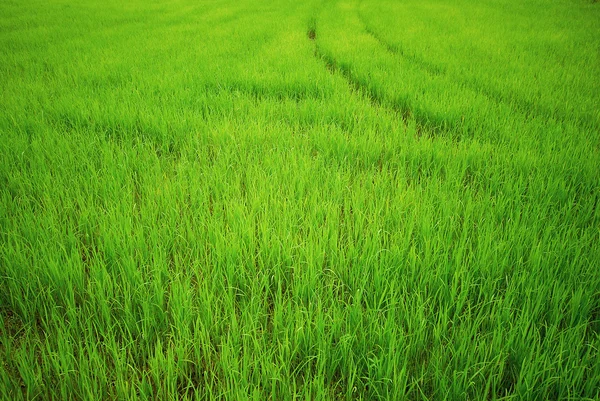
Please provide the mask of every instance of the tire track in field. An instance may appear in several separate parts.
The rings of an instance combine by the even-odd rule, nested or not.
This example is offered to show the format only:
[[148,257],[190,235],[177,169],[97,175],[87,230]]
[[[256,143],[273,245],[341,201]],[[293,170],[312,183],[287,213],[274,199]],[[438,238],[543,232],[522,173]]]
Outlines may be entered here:
[[375,109],[384,109],[399,116],[403,123],[407,126],[414,123],[416,133],[419,138],[426,132],[431,136],[434,137],[449,129],[445,126],[432,124],[428,119],[413,113],[412,109],[408,106],[408,102],[393,101],[379,94],[371,88],[367,82],[364,82],[352,74],[350,66],[339,62],[331,55],[326,52],[318,45],[317,40],[316,19],[312,19],[308,27],[307,34],[307,38],[314,43],[314,57],[322,62],[327,70],[333,75],[339,75],[345,80],[352,91],[362,95]]
[[390,53],[396,56],[399,56],[407,60],[421,69],[433,76],[446,75],[445,71],[440,67],[430,63],[416,56],[407,54],[401,46],[387,42],[370,26],[360,11],[357,11],[358,17],[364,28],[366,33],[370,35],[374,39],[384,48]]
[[[456,80],[442,67],[431,63],[415,55],[407,54],[400,45],[388,42],[370,25],[360,10],[358,10],[357,15],[367,33],[392,55],[403,58],[431,76],[443,77],[463,87],[483,96],[490,101],[496,104],[506,106],[512,111],[523,115],[527,117],[532,115],[544,118],[555,118],[562,123],[569,122],[570,115],[568,112],[552,111],[548,108],[517,96],[505,95],[499,90],[465,79]],[[592,116],[582,116],[576,120],[577,127],[585,127],[586,122],[594,128],[598,127],[598,122],[594,120]]]

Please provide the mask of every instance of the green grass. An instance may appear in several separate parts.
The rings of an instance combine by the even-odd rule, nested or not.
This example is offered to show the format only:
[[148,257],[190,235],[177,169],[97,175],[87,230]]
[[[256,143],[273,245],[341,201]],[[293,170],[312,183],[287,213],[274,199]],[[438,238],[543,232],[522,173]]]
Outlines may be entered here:
[[488,0],[477,3],[465,0],[193,1],[2,1],[0,8],[0,400],[379,400],[598,400],[600,396],[600,111],[600,5],[587,0]]

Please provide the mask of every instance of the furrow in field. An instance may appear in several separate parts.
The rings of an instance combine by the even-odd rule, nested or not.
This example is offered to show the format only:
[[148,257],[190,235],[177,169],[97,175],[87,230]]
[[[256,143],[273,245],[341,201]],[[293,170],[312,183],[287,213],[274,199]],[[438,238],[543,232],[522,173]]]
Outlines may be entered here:
[[[394,43],[385,39],[367,19],[361,11],[360,4],[356,14],[363,25],[366,32],[391,54],[404,59],[431,76],[442,76],[457,85],[486,97],[489,101],[509,107],[514,112],[522,114],[526,117],[539,117],[549,119],[556,119],[563,124],[574,120],[572,114],[556,109],[550,109],[536,102],[525,99],[515,93],[506,93],[490,84],[466,77],[458,77],[443,66],[430,62],[415,54],[409,54],[400,43]],[[589,127],[596,129],[599,127],[597,119],[592,116],[582,116],[575,121],[577,125],[584,128]]]
[[464,107],[464,102],[456,101],[467,96],[470,104],[484,103],[488,102],[486,97],[449,79],[441,69],[417,58],[408,57],[402,49],[387,43],[363,21],[355,2],[349,1],[342,1],[323,8],[317,15],[319,20],[319,31],[316,30],[315,18],[308,28],[308,37],[314,44],[314,55],[332,73],[344,78],[353,91],[361,94],[373,105],[398,114],[402,121],[414,129],[416,136],[443,137],[454,142],[482,135],[495,135],[495,127],[484,129],[481,121],[484,117],[469,116],[469,110]]
[[[356,2],[341,0],[324,9],[319,16],[319,30],[311,31],[309,36],[314,38],[315,56],[323,62],[329,71],[337,74],[345,79],[353,90],[361,93],[374,105],[391,110],[398,114],[406,124],[414,124],[417,136],[442,137],[456,143],[470,138],[490,143],[510,143],[517,147],[526,142],[529,134],[537,139],[545,142],[547,137],[538,135],[540,125],[546,130],[566,128],[571,132],[577,132],[577,122],[568,121],[564,124],[555,118],[540,118],[532,111],[515,109],[514,105],[497,100],[474,85],[465,85],[448,72],[425,63],[403,56],[404,51],[389,44],[365,25],[361,18]],[[513,136],[515,126],[527,135]],[[570,136],[568,140],[575,141],[583,140],[578,136]],[[545,146],[555,146],[548,142]]]
[[379,43],[384,48],[391,54],[404,58],[428,73],[433,76],[441,75],[445,73],[442,67],[429,63],[424,60],[413,55],[409,55],[400,45],[391,43],[382,38],[380,34],[367,22],[362,13],[358,10],[357,14],[364,27],[365,31]]
[[313,41],[315,46],[314,53],[315,58],[321,61],[330,73],[342,77],[347,83],[351,90],[361,95],[376,109],[384,109],[398,116],[401,121],[406,125],[414,124],[415,133],[420,137],[425,133],[432,136],[436,136],[440,134],[444,131],[444,127],[432,124],[427,119],[415,114],[405,103],[391,101],[371,88],[368,83],[363,81],[352,73],[352,67],[344,63],[340,63],[336,58],[319,46],[317,42],[317,35],[315,26],[309,26],[307,33],[309,40]]

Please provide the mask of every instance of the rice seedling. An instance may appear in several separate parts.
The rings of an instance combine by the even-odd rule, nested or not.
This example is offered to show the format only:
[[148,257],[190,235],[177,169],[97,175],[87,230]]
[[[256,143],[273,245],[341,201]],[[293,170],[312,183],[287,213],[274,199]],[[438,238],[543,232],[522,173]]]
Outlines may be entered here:
[[600,260],[598,63],[600,8],[588,1],[413,1],[211,1],[47,2],[1,2],[0,7],[0,399],[195,400],[333,400],[596,399],[600,397]]

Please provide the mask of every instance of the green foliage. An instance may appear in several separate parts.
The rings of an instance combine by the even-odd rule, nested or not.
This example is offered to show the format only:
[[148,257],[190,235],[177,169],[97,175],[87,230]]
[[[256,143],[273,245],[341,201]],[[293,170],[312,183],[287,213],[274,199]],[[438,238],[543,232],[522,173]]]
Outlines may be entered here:
[[600,397],[600,223],[599,200],[600,9],[583,1],[376,1],[130,1],[26,1],[0,3],[0,378],[0,399],[113,400],[365,400],[596,399]]

